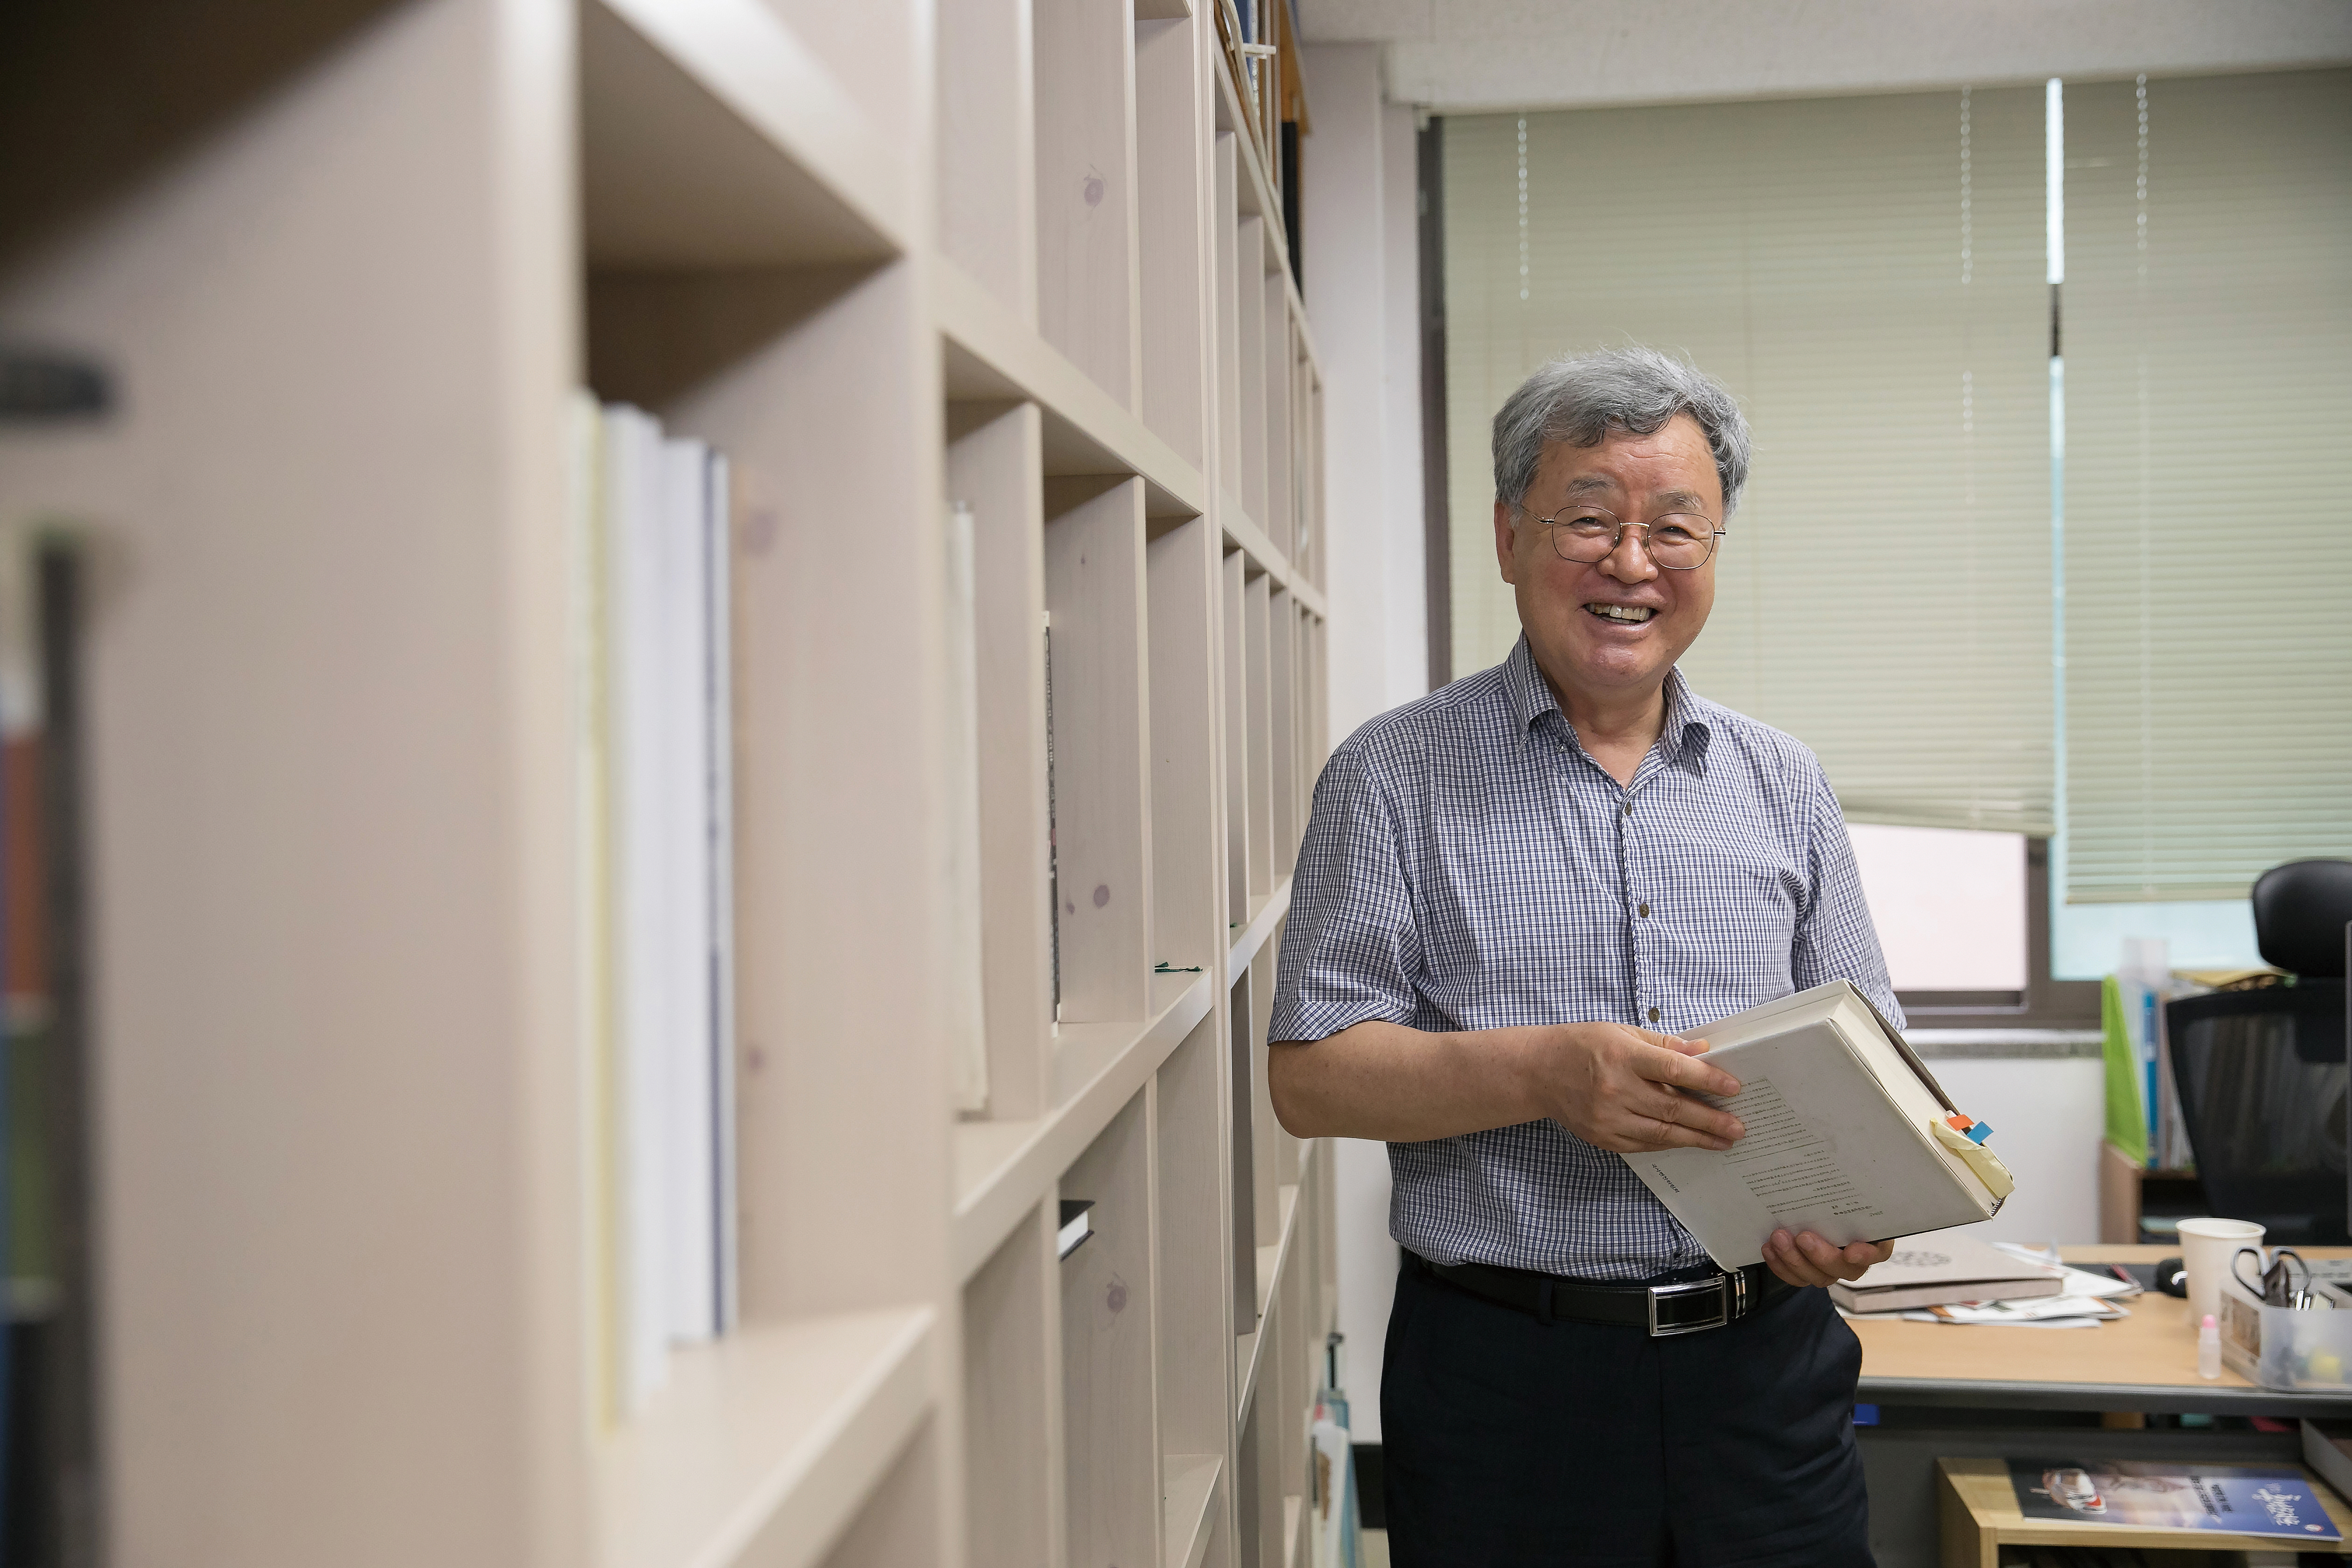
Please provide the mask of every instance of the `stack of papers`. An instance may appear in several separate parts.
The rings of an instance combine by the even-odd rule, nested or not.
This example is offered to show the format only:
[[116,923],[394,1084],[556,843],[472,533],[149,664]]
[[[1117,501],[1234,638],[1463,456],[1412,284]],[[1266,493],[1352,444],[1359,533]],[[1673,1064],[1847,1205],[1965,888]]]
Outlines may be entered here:
[[[1848,1317],[1970,1325],[2050,1328],[2084,1328],[2130,1315],[2118,1302],[2141,1292],[2135,1282],[2061,1264],[2053,1251],[1995,1242],[1992,1246],[2012,1258],[2054,1272],[2054,1279],[2037,1282],[2032,1296],[1911,1307],[1904,1310],[1845,1311]],[[1905,1246],[1916,1248],[1942,1238],[1925,1237],[1908,1239]],[[1854,1283],[1857,1293],[1873,1282],[1874,1271]]]

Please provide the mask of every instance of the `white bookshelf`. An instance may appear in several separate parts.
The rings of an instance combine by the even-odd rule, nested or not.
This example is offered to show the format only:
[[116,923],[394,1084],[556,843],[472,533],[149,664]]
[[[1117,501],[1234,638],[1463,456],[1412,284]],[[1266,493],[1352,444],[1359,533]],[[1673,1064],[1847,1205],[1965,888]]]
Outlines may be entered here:
[[[1330,1157],[1274,1124],[1263,1044],[1296,845],[1327,743],[1319,374],[1265,162],[1246,124],[1207,1],[411,0],[369,19],[0,261],[0,333],[99,356],[123,393],[103,426],[0,431],[0,524],[69,519],[93,542],[89,687],[106,1531],[114,1561],[227,1564],[1035,1564],[1281,1568],[1305,1543],[1306,1419],[1334,1305]],[[625,1423],[604,1415],[574,882],[564,483],[566,395],[583,384],[726,452],[740,487],[733,574],[741,1331],[674,1354],[667,1385]],[[975,512],[986,1110],[950,1111],[952,889],[941,518],[951,498]],[[1053,626],[1060,1022],[1047,890],[1045,621]],[[1097,1234],[1066,1262],[1054,1256],[1060,1198],[1091,1198]]]

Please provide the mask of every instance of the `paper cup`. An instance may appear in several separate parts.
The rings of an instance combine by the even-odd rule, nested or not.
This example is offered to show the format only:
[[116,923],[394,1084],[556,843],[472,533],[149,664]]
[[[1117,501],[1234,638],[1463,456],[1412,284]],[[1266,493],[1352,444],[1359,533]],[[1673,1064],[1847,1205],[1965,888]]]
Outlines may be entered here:
[[2179,1232],[2187,1279],[2189,1322],[2200,1324],[2207,1314],[2218,1314],[2221,1281],[2228,1276],[2234,1258],[2242,1247],[2261,1247],[2266,1228],[2261,1224],[2231,1219],[2201,1217],[2179,1220]]

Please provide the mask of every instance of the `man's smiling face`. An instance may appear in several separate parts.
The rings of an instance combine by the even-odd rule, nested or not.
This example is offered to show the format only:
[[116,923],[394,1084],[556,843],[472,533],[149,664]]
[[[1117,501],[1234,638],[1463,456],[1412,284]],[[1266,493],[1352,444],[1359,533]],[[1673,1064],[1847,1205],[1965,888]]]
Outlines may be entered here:
[[1719,528],[1724,515],[1720,481],[1706,438],[1696,419],[1684,413],[1647,437],[1612,430],[1593,447],[1548,441],[1514,528],[1509,506],[1498,500],[1495,512],[1496,542],[1502,575],[1515,589],[1517,610],[1538,664],[1558,690],[1603,700],[1654,689],[1702,629],[1713,604],[1717,553],[1694,571],[1662,571],[1650,556],[1643,529],[1627,528],[1608,557],[1591,563],[1562,560],[1542,521],[1571,503],[1602,507],[1626,522],[1647,523],[1671,513],[1700,513]]

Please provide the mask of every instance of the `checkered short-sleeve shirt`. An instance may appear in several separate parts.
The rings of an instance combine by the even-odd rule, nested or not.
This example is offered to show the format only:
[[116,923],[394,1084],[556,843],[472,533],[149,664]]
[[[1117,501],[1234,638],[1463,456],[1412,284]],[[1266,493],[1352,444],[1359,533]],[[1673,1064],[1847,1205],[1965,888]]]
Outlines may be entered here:
[[[1844,976],[1901,1024],[1840,810],[1813,752],[1790,736],[1698,697],[1670,672],[1664,732],[1624,786],[1583,752],[1522,639],[1504,663],[1370,721],[1338,748],[1319,779],[1294,880],[1269,1039],[1310,1043],[1370,1018],[1435,1031],[1604,1020],[1681,1034],[1791,992]],[[1475,1261],[1595,1279],[1641,1279],[1705,1264],[1706,1255],[1615,1153],[1594,1148],[1549,1120],[1423,1142],[1391,1144],[1391,1233],[1399,1243],[1439,1263]]]

